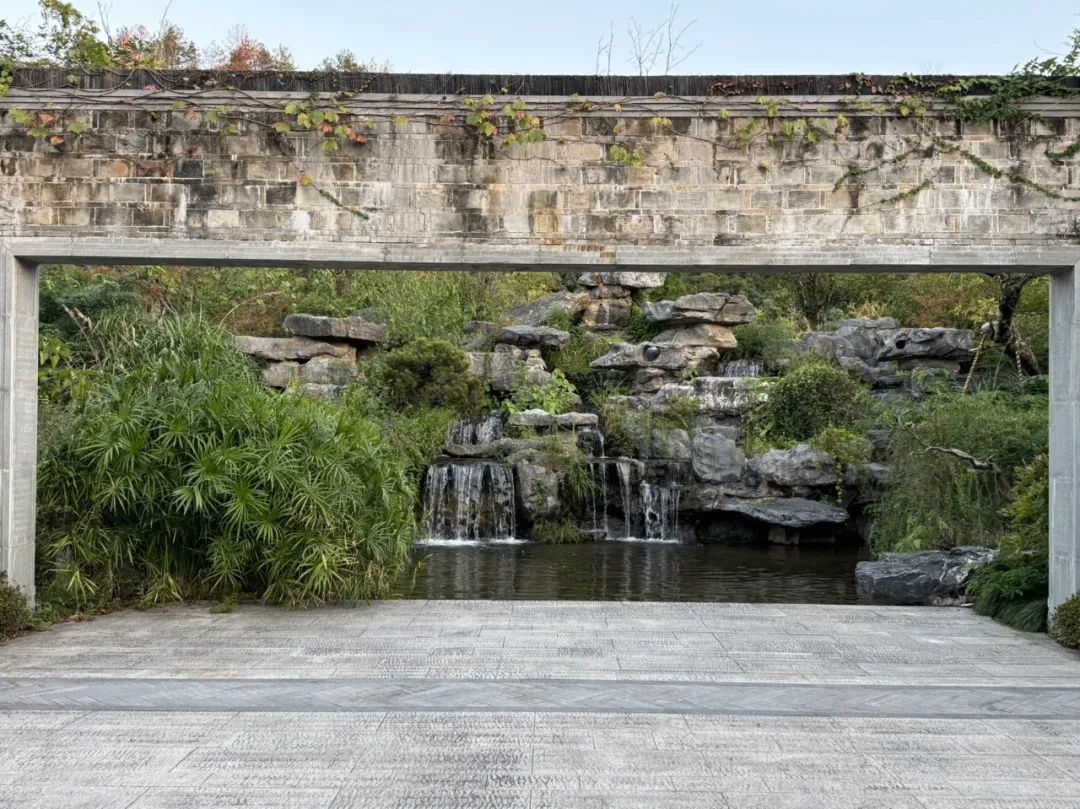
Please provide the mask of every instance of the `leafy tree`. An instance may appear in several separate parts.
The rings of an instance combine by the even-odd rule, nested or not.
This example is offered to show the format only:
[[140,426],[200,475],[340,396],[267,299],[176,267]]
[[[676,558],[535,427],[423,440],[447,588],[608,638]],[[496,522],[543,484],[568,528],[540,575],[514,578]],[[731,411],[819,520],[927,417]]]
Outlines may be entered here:
[[463,350],[445,340],[421,338],[386,354],[374,372],[375,379],[387,402],[392,406],[404,409],[427,408],[449,408],[461,414],[476,412],[483,404],[483,386],[479,378],[468,375],[469,360]]

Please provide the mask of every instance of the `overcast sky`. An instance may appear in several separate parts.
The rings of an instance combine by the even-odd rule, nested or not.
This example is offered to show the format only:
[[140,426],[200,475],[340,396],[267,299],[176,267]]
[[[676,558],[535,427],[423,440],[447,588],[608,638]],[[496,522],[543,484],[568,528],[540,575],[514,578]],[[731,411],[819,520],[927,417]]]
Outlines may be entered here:
[[[633,73],[625,28],[632,14],[645,26],[666,18],[669,0],[534,0],[530,2],[483,0],[461,3],[450,0],[397,0],[393,2],[321,0],[173,0],[167,15],[201,45],[208,44],[238,23],[269,44],[287,44],[300,67],[314,67],[322,57],[348,47],[362,58],[388,62],[394,72],[594,73],[598,42],[614,23],[615,43],[611,73]],[[903,0],[891,3],[864,0],[771,0],[681,0],[678,17],[685,23],[695,21],[682,42],[701,46],[673,72],[708,74],[811,73],[1001,73],[1032,57],[1061,52],[1065,38],[1080,22],[1080,0]],[[155,0],[105,0],[113,27],[139,22],[155,27],[167,5]],[[37,0],[4,0],[2,14],[9,22],[32,15]],[[74,0],[79,9],[96,14],[96,0]]]

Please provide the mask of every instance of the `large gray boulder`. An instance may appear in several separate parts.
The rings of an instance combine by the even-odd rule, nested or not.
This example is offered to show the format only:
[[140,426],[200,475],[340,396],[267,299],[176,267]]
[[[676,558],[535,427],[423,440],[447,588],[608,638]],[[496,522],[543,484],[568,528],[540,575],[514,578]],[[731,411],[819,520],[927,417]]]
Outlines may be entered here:
[[884,361],[898,361],[919,359],[964,361],[972,358],[974,354],[972,332],[967,330],[944,328],[905,328],[881,332],[883,339],[882,346],[878,354],[878,359]]
[[748,465],[751,470],[765,480],[781,488],[801,488],[835,486],[838,480],[838,470],[832,456],[807,444],[801,444],[791,449],[774,450],[751,459]]
[[560,348],[568,342],[570,338],[569,332],[543,326],[515,325],[505,327],[498,333],[495,339],[495,343],[510,345],[525,349],[537,349],[542,348],[555,349]]
[[756,318],[756,310],[744,296],[703,292],[681,297],[673,301],[664,301],[643,304],[643,312],[647,318],[659,324],[673,325],[705,323],[728,326],[750,323]]
[[283,328],[287,333],[297,336],[320,338],[331,338],[349,342],[365,344],[382,342],[386,339],[387,329],[386,324],[375,323],[356,316],[341,318],[302,314],[293,314],[286,317],[283,323]]
[[355,360],[356,350],[352,345],[336,344],[300,337],[269,337],[235,336],[231,338],[232,344],[238,351],[261,360],[276,361],[307,360],[317,356],[327,356],[350,360]]
[[855,577],[858,591],[874,600],[886,603],[909,605],[951,605],[963,602],[964,588],[975,571],[994,562],[998,552],[987,548],[967,546],[948,549],[889,555],[880,560],[859,562],[856,567]]
[[265,367],[261,369],[260,378],[263,385],[276,388],[285,388],[295,379],[299,376],[299,363],[293,361],[269,362]]
[[591,300],[590,295],[586,292],[571,292],[563,290],[552,294],[532,302],[511,309],[507,316],[512,322],[525,325],[538,326],[544,325],[557,313],[565,312],[569,315],[572,321],[578,320]]
[[744,454],[737,444],[721,431],[704,430],[698,432],[694,437],[692,447],[692,466],[694,473],[699,480],[711,483],[725,483],[738,481],[744,473],[746,462]]
[[784,498],[726,499],[718,509],[723,512],[739,514],[765,524],[784,528],[795,529],[825,524],[838,525],[846,523],[849,518],[847,511],[840,507],[814,500],[798,497]]
[[689,433],[685,429],[677,428],[661,429],[642,430],[636,441],[638,456],[642,458],[687,461],[691,460],[693,454],[692,443]]

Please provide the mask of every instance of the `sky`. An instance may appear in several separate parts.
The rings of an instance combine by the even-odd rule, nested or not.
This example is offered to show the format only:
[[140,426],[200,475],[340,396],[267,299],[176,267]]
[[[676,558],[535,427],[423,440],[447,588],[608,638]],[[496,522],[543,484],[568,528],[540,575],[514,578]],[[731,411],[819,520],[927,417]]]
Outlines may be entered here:
[[[313,68],[324,56],[349,48],[361,58],[388,63],[394,72],[519,73],[596,73],[598,43],[615,26],[611,73],[637,73],[630,56],[627,26],[633,16],[646,28],[667,18],[669,0],[472,0],[466,3],[447,0],[350,0],[171,0],[103,0],[112,27],[141,22],[153,28],[164,12],[202,46],[223,38],[230,27],[240,24],[269,45],[287,44],[300,68]],[[672,72],[688,74],[990,73],[1002,73],[1029,59],[1061,52],[1068,33],[1080,25],[1080,0],[902,0],[893,4],[872,0],[748,0],[726,3],[715,0],[680,0],[677,19],[692,24],[681,42],[696,49]],[[32,16],[37,0],[4,0],[1,15],[10,22]],[[97,14],[97,0],[73,0],[84,13]]]

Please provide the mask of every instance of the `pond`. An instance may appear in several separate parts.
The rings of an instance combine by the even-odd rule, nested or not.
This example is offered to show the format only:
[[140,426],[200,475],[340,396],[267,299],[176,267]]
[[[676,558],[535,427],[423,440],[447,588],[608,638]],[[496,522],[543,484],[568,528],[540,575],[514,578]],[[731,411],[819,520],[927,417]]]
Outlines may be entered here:
[[647,541],[601,541],[572,545],[554,545],[527,543],[426,544],[415,546],[415,557],[420,563],[417,574],[398,591],[401,597],[432,599],[534,599],[748,602],[849,604],[859,602],[854,579],[855,563],[870,556],[865,546],[847,544],[803,546],[699,544]]

